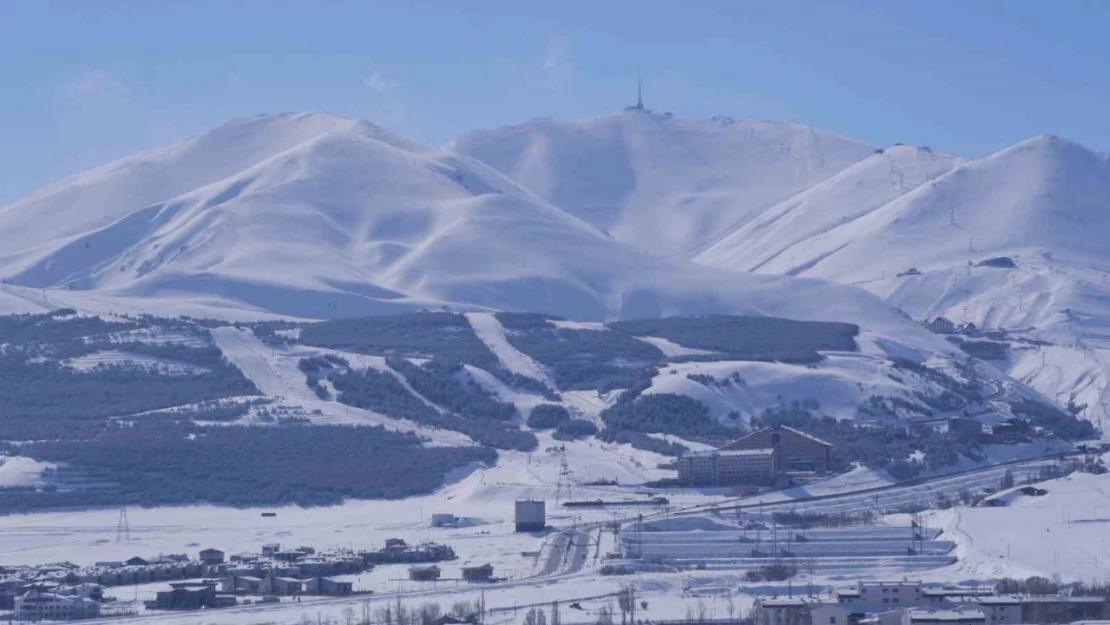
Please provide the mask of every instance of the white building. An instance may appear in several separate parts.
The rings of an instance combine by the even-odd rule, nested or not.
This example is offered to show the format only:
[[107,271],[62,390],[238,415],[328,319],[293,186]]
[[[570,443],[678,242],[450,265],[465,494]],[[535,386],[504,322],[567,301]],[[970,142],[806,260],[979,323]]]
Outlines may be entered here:
[[692,486],[749,485],[769,485],[775,482],[777,474],[776,450],[772,448],[758,449],[715,450],[703,452],[692,452],[684,454],[677,460],[678,478],[684,484]]
[[530,500],[517,500],[515,503],[515,530],[518,532],[529,532],[542,531],[546,526],[545,504],[544,500]]
[[817,605],[814,600],[801,597],[779,597],[774,598],[760,598],[756,600],[754,614],[754,625],[820,625],[816,619],[811,620],[811,608]]
[[1011,596],[995,596],[993,597],[983,597],[976,600],[976,604],[986,617],[986,625],[1019,625],[1022,621],[1022,602],[1020,598]]
[[986,615],[977,608],[958,608],[949,610],[915,609],[906,610],[903,614],[902,625],[986,625]]
[[15,599],[13,615],[15,619],[32,621],[51,620],[72,620],[100,617],[100,603],[87,598],[74,596],[64,596],[36,591],[32,591],[21,597]]
[[432,527],[453,527],[458,526],[459,520],[454,514],[444,513],[434,513],[431,518],[431,523]]
[[857,582],[857,588],[860,602],[866,604],[890,606],[894,608],[901,607],[918,606],[923,604],[922,586],[920,581],[903,581],[899,582]]

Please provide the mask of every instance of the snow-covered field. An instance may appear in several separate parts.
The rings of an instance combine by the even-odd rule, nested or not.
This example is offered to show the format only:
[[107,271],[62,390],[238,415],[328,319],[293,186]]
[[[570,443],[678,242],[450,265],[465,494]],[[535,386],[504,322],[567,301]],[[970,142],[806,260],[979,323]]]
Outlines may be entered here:
[[[371,598],[317,599],[196,614],[141,614],[135,621],[218,624],[294,623],[305,614],[341,619],[344,608],[369,599],[376,608],[398,596],[410,606],[433,600],[446,606],[460,599],[473,600],[482,590],[499,623],[520,620],[512,608],[537,604],[579,602],[589,611],[610,603],[608,595],[628,583],[635,584],[654,618],[678,618],[699,604],[723,617],[730,592],[735,607],[749,605],[753,597],[740,594],[746,586],[740,561],[699,571],[658,572],[608,578],[597,574],[598,558],[616,547],[608,530],[588,530],[592,537],[585,568],[565,571],[545,565],[553,535],[513,533],[512,501],[526,496],[548,499],[550,525],[587,527],[616,518],[633,518],[640,510],[570,510],[553,505],[561,464],[557,453],[538,452],[533,454],[506,454],[496,467],[473,470],[434,494],[401,501],[363,501],[330,508],[270,507],[277,517],[262,517],[259,510],[201,506],[128,510],[132,541],[116,543],[117,509],[14,515],[0,518],[0,558],[10,564],[68,560],[81,564],[161,553],[192,553],[209,546],[249,552],[268,542],[324,548],[372,548],[393,537],[449,543],[458,551],[459,560],[445,564],[444,578],[456,577],[458,565],[490,562],[507,581],[479,588],[448,581],[429,584],[406,581],[404,566],[384,566],[353,578],[358,589],[375,591]],[[907,532],[909,518],[903,515],[891,516],[875,529],[813,531],[813,549],[846,550],[852,555],[808,554],[805,561],[839,557],[842,566],[806,566],[796,585],[811,583],[820,588],[858,578],[878,579],[906,575],[937,582],[982,582],[1002,576],[1059,573],[1066,579],[1101,579],[1110,554],[1110,543],[1103,526],[1110,517],[1110,476],[1077,475],[1040,484],[1050,495],[1019,500],[1010,508],[957,508],[928,516],[933,554],[914,558],[883,554]],[[567,456],[576,483],[611,477],[629,485],[662,473],[650,467],[661,458],[643,452],[593,443],[568,443]],[[967,477],[884,495],[885,501],[927,501],[941,490],[972,487],[985,482]],[[884,483],[882,476],[858,471],[812,487],[814,493],[837,494]],[[636,497],[634,487],[589,487],[576,485],[573,497]],[[866,509],[873,497],[848,495],[811,509],[826,511]],[[667,492],[676,509],[722,501],[721,495]],[[467,519],[467,528],[430,528],[430,514],[446,511]],[[114,589],[109,593],[125,601],[148,598],[160,585]],[[711,533],[685,532],[686,540],[712,540]],[[732,523],[732,515],[722,507],[722,524]],[[753,593],[771,592],[771,585],[749,589]],[[1000,473],[987,474],[996,485]],[[652,533],[656,544],[665,534]]]
[[1065,478],[1040,483],[1036,486],[1048,491],[1048,495],[1019,497],[1008,507],[959,508],[934,513],[930,522],[943,528],[957,542],[959,561],[947,574],[952,578],[988,580],[1002,576],[1023,577],[1035,575],[1050,577],[1057,574],[1066,580],[1102,581],[1110,576],[1110,476],[1078,473]]

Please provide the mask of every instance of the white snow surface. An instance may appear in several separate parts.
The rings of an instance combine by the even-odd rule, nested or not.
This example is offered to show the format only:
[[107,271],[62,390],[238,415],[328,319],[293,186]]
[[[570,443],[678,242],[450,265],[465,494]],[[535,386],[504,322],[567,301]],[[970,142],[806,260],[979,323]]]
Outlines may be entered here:
[[484,313],[472,312],[465,315],[475,333],[507,369],[511,372],[544,382],[550,389],[556,389],[555,385],[543,366],[527,355],[521,352],[511,345],[506,337],[504,328],[492,313]]
[[[65,180],[0,210],[0,277],[27,290],[26,297],[46,297],[84,309],[165,312],[187,302],[185,310],[223,318],[252,313],[312,318],[364,315],[449,303],[465,310],[499,309],[544,311],[575,319],[602,319],[719,312],[850,321],[912,341],[913,326],[864,293],[823,282],[740,274],[646,252],[613,238],[481,162],[451,149],[428,150],[396,137],[371,124],[320,114],[266,116],[237,120],[198,137],[131,157]],[[806,181],[816,162],[800,166],[785,178]],[[807,146],[815,134],[792,127],[786,133]],[[738,129],[722,127],[718,135],[745,137]],[[780,128],[767,145],[782,143]],[[746,159],[762,163],[762,153]]]
[[957,508],[934,513],[934,524],[942,525],[957,543],[960,560],[952,569],[950,576],[966,579],[988,579],[1004,576],[1023,578],[1035,575],[1049,577],[1058,574],[1064,579],[1102,579],[1110,556],[1110,475],[1077,474],[1035,485],[1047,491],[1048,495],[1015,498],[1008,507]]
[[[1096,423],[1110,413],[1107,393],[1110,304],[1107,294],[1110,254],[1101,234],[1110,226],[1110,214],[1104,209],[1110,196],[1110,157],[1059,138],[1041,135],[982,159],[967,161],[903,145],[875,155],[770,210],[714,243],[696,257],[698,262],[742,270],[819,277],[866,288],[920,321],[943,315],[959,323],[972,322],[981,328],[1014,330],[1049,346],[1018,350],[999,367],[1063,404],[1073,400]],[[976,266],[983,260],[1007,256],[1018,265],[1012,269]]]
[[53,465],[22,456],[0,456],[0,487],[18,487],[39,486],[43,484],[42,471],[53,467]]
[[648,111],[625,111],[576,121],[536,120],[514,125],[471,132],[453,141],[451,147],[491,165],[557,206],[620,239],[652,252],[670,256],[689,255],[727,230],[749,219],[756,211],[803,190],[869,156],[874,150],[865,144],[802,126],[765,122],[687,119]]

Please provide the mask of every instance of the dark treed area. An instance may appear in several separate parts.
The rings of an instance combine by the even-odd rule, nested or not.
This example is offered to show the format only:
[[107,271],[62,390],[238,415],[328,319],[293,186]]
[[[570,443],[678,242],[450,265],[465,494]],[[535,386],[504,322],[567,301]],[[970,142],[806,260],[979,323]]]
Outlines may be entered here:
[[501,402],[491,393],[483,389],[469,378],[460,362],[441,359],[433,359],[418,366],[405,359],[392,357],[387,359],[387,365],[395,371],[403,375],[416,392],[430,401],[465,418],[505,421],[513,418],[516,413],[515,405],[509,403]]
[[328,378],[339,394],[336,400],[349,405],[374,411],[390,417],[412,421],[424,425],[462,432],[481,444],[500,449],[533,450],[538,445],[535,436],[499,421],[487,419],[465,419],[452,413],[442,413],[422,401],[408,390],[394,374],[370,369],[357,371],[344,368],[321,367],[316,360],[315,376]]
[[527,426],[534,429],[551,429],[557,427],[561,422],[571,419],[570,415],[567,409],[561,405],[553,404],[540,404],[532,408],[527,419]]
[[687,396],[665,393],[640,395],[634,399],[622,401],[602,411],[600,415],[608,430],[663,434],[670,434],[692,440],[712,442],[725,442],[739,435],[740,430],[720,425],[710,417],[708,409],[705,405]]
[[[9,440],[86,439],[102,429],[109,418],[228,397],[260,394],[257,388],[213,346],[202,343],[209,339],[190,324],[158,319],[159,325],[194,337],[196,344],[144,342],[131,339],[129,332],[149,328],[155,323],[151,318],[112,324],[96,318],[66,316],[72,311],[63,310],[48,314],[0,317],[0,342],[10,345],[0,355],[0,431],[0,438]],[[171,374],[156,368],[101,364],[80,371],[65,365],[65,360],[97,353],[103,349],[150,357],[182,366]]]
[[374,427],[316,426],[242,427],[198,426],[189,422],[114,424],[89,442],[52,441],[29,444],[18,449],[20,454],[45,461],[65,463],[115,486],[101,489],[64,492],[0,492],[0,510],[8,512],[36,508],[127,503],[149,505],[209,502],[241,506],[296,504],[304,506],[337,504],[346,498],[398,498],[430,492],[441,485],[447,472],[473,462],[490,463],[497,459],[494,450],[476,447],[454,448],[424,448],[417,436],[390,432]]
[[497,313],[497,318],[505,329],[507,338],[514,347],[544,365],[550,370],[556,384],[562,389],[598,389],[603,391],[634,386],[644,367],[662,363],[666,357],[657,347],[628,335],[612,331],[559,328],[548,321],[556,318],[538,314],[518,313]]
[[411,358],[429,358],[438,356],[485,368],[492,368],[499,365],[496,358],[474,332],[466,318],[460,314],[441,312],[418,312],[414,313],[363,318],[330,320],[308,325],[301,330],[300,341],[304,344],[376,356]]
[[[405,314],[360,318],[331,320],[305,325],[300,332],[300,342],[309,345],[368,355],[403,358],[436,358],[472,365],[486,370],[508,385],[538,393],[553,400],[552,392],[539,381],[507,371],[496,357],[478,337],[464,315],[446,312],[419,312]],[[270,330],[269,340],[277,340]]]
[[765,317],[741,317],[721,315],[700,316],[611,322],[606,326],[614,330],[636,336],[663,338],[683,346],[716,352],[738,360],[776,361],[800,363],[817,362],[821,357],[818,351],[856,351],[855,337],[859,334],[859,327],[853,324],[825,322],[799,321]]

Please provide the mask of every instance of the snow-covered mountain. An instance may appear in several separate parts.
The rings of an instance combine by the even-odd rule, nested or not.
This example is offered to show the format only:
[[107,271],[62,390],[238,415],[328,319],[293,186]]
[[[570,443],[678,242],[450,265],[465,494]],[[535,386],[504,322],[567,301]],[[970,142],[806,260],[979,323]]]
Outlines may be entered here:
[[1007,330],[1018,340],[1003,368],[1064,404],[1086,405],[1085,414],[1096,421],[1107,415],[1108,341],[1110,254],[1103,234],[1110,226],[1110,157],[1056,137],[1042,136],[1017,144],[984,159],[965,161],[915,148],[898,147],[879,153],[764,213],[696,256],[699,262],[741,270],[819,277],[864,287],[915,318],[925,320],[943,315],[959,323],[970,322],[981,328]]
[[[84,172],[0,209],[0,304],[6,312],[68,306],[95,312],[120,311],[249,318],[279,315],[309,318],[352,316],[447,305],[464,310],[528,310],[590,320],[720,312],[856,322],[890,355],[899,351],[950,356],[954,348],[914,322],[940,316],[1008,332],[1009,355],[995,364],[1062,403],[1084,404],[1091,419],[1110,409],[1104,398],[1110,371],[1110,303],[1106,285],[1110,264],[1102,234],[1110,223],[1110,158],[1057,138],[1038,137],[976,161],[909,146],[877,148],[827,133],[787,124],[687,119],[633,109],[573,122],[539,120],[466,134],[442,148],[425,148],[366,122],[319,114],[286,114],[239,119],[199,136]],[[983,260],[1010,258],[1016,267],[978,266]]]
[[[1038,137],[1011,147],[982,160],[965,162],[919,149],[899,147],[873,157],[764,214],[756,225],[733,233],[699,255],[699,261],[720,266],[778,273],[793,271],[844,281],[881,278],[914,267],[922,271],[948,267],[955,262],[978,261],[997,256],[1038,256],[1043,253],[1074,260],[1102,260],[1108,253],[1099,231],[1110,225],[1110,159],[1056,137]],[[809,231],[791,227],[796,236],[764,232],[765,222],[782,229],[784,221],[817,225]],[[762,242],[758,250],[751,249],[753,240]]]
[[[883,150],[803,127],[725,119],[698,121],[634,110],[573,122],[535,121],[465,134],[451,145],[506,173],[557,206],[642,249],[739,271],[817,277],[866,288],[919,321],[941,316],[987,328],[1009,330],[1015,339],[1008,360],[996,364],[1064,403],[1086,405],[1085,414],[1094,420],[1110,414],[1110,396],[1104,397],[1110,374],[1103,362],[1110,362],[1106,281],[1110,274],[1110,252],[1102,239],[1110,218],[1110,159],[1057,137],[1036,137],[977,161],[901,144]],[[1015,261],[1017,268],[979,267],[980,262],[1002,256]],[[1044,350],[1059,352],[1051,363]]]
[[449,149],[429,151],[370,124],[319,114],[264,116],[234,121],[207,134],[123,160],[58,183],[0,211],[0,268],[9,296],[38,297],[79,308],[201,314],[239,314],[243,310],[311,318],[363,315],[446,303],[461,308],[542,311],[579,319],[647,317],[669,314],[725,312],[854,322],[893,340],[942,350],[946,347],[865,292],[825,282],[740,273],[656,255],[614,239],[477,160]]
[[537,120],[510,126],[473,132],[456,139],[450,146],[496,168],[555,205],[624,241],[661,255],[688,256],[746,222],[770,206],[820,182],[874,153],[874,147],[808,127],[768,122],[735,122],[731,119],[695,120],[636,109],[577,121]]

